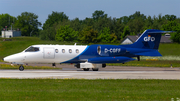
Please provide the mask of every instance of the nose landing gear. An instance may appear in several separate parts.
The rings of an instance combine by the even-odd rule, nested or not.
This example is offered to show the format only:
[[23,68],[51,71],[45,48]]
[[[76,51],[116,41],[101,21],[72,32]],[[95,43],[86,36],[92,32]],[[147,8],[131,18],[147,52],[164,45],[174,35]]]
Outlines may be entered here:
[[21,71],[25,70],[24,69],[23,65],[20,65],[19,70]]

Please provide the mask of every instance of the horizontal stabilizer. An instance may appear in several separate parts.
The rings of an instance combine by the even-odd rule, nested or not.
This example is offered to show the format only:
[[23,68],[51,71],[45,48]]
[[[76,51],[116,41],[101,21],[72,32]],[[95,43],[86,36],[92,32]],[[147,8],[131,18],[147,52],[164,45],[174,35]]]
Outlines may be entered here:
[[157,50],[153,50],[154,51],[145,52],[137,53],[134,55],[147,56],[162,56]]
[[160,33],[158,34],[167,33],[174,33],[176,31],[169,31],[157,30],[158,31],[148,32],[149,34],[152,33]]

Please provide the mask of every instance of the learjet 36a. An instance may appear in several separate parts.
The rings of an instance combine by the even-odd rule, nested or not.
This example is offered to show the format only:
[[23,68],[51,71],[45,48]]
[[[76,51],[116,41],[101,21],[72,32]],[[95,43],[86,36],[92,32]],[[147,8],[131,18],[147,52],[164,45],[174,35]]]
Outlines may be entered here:
[[140,56],[162,56],[158,51],[160,41],[162,32],[163,33],[171,33],[174,31],[166,31],[150,29],[149,30],[145,30],[141,35],[136,41],[135,43],[127,45],[92,45],[86,46],[76,45],[33,45],[29,47],[22,52],[8,56],[2,59],[5,61],[14,64],[20,64],[19,70],[22,71],[24,70],[23,64],[34,63],[52,63],[54,67],[56,62],[57,63],[74,63],[76,68],[81,68],[85,71],[88,71],[91,67],[93,71],[98,71],[99,68],[106,67],[106,63],[124,63],[130,61],[137,60],[133,57],[137,57],[138,61],[140,60]]

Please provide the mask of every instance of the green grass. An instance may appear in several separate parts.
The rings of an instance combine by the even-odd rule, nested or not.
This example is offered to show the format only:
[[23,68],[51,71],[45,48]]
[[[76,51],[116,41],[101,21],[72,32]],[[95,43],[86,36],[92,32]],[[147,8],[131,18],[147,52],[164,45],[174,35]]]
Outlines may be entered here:
[[180,61],[168,60],[143,60],[139,61],[135,60],[135,61],[126,62],[125,64],[120,63],[112,64],[108,64],[106,65],[115,66],[133,66],[148,67],[171,67],[171,63],[173,67],[180,67]]
[[154,100],[159,101],[170,101],[173,97],[176,101],[176,99],[180,98],[180,84],[180,80],[100,80],[102,79],[92,80],[62,79],[0,79],[0,100],[11,101],[15,101],[19,100],[27,101],[31,100],[36,101],[78,101],[119,101],[123,100],[128,101],[138,101],[142,100],[146,101],[150,101]]
[[[61,68],[57,68],[45,66],[28,66],[24,65],[24,68],[27,69],[42,69],[40,70],[44,69],[42,70],[49,69],[63,69]],[[9,64],[0,64],[0,69],[14,69],[18,70],[19,68],[19,66],[17,65],[13,65],[13,66]]]
[[160,44],[159,48],[159,52],[164,56],[180,56],[180,44],[176,43],[173,43],[169,44]]
[[169,56],[171,55],[167,56],[155,57],[141,56],[141,58],[140,56],[141,60],[168,60],[172,61],[173,60],[180,61],[180,56]]

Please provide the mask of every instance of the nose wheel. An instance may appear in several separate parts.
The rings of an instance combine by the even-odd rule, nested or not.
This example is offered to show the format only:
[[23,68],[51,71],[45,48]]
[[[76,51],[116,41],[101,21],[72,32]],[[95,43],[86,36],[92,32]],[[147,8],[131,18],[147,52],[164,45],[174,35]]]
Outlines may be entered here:
[[19,68],[20,71],[23,71],[24,69],[23,65],[22,64]]

